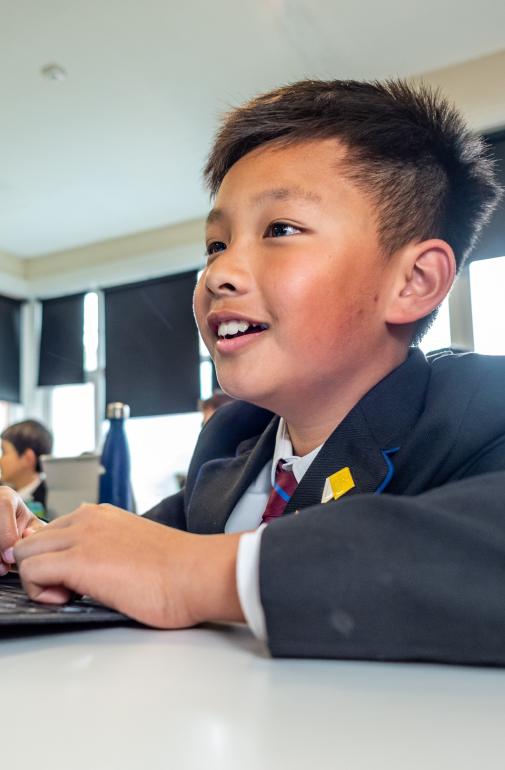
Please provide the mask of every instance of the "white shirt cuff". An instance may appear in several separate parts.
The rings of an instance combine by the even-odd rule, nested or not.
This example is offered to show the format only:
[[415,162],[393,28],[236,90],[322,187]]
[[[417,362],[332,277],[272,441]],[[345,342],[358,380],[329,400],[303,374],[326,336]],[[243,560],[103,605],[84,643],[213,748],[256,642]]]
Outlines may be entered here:
[[255,636],[265,642],[267,638],[265,618],[260,596],[259,567],[261,538],[266,524],[262,524],[256,531],[245,533],[240,537],[237,556],[236,571],[237,590],[242,610],[248,625]]

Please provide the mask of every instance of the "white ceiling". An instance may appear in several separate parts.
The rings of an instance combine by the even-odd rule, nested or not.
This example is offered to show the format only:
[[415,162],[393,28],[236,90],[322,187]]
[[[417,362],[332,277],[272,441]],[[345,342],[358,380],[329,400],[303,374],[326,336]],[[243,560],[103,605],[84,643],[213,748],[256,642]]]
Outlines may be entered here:
[[[305,76],[336,77],[377,77],[414,74],[476,58],[504,48],[505,3],[495,0],[370,0],[360,3],[329,0],[95,0],[0,0],[0,250],[19,256],[33,256],[171,224],[203,215],[209,202],[199,177],[220,112],[257,92]],[[52,61],[64,66],[69,76],[63,82],[44,80],[39,69]]]

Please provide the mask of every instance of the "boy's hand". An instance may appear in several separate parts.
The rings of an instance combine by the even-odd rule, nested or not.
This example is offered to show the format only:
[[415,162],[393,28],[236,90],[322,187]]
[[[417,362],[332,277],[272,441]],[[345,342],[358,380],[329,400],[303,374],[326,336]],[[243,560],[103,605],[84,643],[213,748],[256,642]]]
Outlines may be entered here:
[[58,519],[16,544],[15,554],[24,587],[31,599],[51,603],[62,603],[68,600],[72,592],[87,595],[145,624],[162,628],[186,627],[208,620],[243,620],[236,589],[235,568],[239,535],[196,535],[183,532],[152,522],[112,506],[84,504],[74,512]]
[[0,487],[0,576],[5,575],[10,567],[14,564],[15,560],[13,549],[16,543],[28,534],[47,526],[30,511],[16,492],[8,487]]

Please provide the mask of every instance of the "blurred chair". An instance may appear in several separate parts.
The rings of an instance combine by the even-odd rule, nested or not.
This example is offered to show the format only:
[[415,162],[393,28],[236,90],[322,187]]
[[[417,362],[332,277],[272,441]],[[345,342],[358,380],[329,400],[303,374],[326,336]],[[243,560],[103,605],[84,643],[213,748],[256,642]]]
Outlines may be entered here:
[[98,503],[99,478],[102,471],[99,454],[87,453],[76,457],[59,457],[43,456],[41,460],[48,487],[47,508],[49,518],[53,519],[70,512],[83,503]]

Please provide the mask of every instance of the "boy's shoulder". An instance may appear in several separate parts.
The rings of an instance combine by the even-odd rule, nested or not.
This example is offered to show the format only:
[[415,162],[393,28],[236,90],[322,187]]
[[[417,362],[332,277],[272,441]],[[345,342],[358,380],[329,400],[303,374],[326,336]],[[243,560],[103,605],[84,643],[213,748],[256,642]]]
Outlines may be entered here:
[[431,371],[430,382],[431,389],[451,389],[456,399],[469,391],[473,391],[483,398],[490,398],[497,397],[503,402],[505,382],[505,356],[497,355],[486,355],[474,353],[455,353],[446,350],[436,352],[427,356]]
[[[408,377],[424,377],[428,367],[427,386],[425,394],[426,401],[446,401],[448,410],[472,398],[489,406],[500,404],[505,418],[504,400],[505,378],[505,356],[470,353],[457,353],[444,349],[427,355],[426,360],[419,350],[414,351],[413,364],[408,367]],[[243,442],[247,442],[262,433],[275,416],[272,412],[249,403],[238,400],[219,408],[201,433],[200,442],[204,447],[208,440],[216,451],[218,443],[221,456],[236,455],[237,447]],[[387,380],[395,390],[396,377],[390,375]],[[384,395],[387,389],[381,388],[379,392]],[[409,389],[404,387],[404,395]]]
[[456,354],[446,351],[423,357],[420,351],[414,355],[421,365],[410,370],[413,376],[422,374],[423,367],[426,376],[425,385],[411,388],[420,397],[416,406],[415,399],[407,398],[397,406],[398,411],[417,413],[409,428],[397,443],[402,448],[395,457],[395,476],[388,490],[394,494],[419,494],[456,480],[505,469],[505,411],[504,407],[505,377],[505,357],[474,354]]
[[[385,399],[394,401],[396,410],[399,406],[398,398],[402,399],[412,394],[408,384],[409,378],[420,379],[424,384],[417,390],[415,400],[420,399],[416,410],[428,412],[440,419],[444,413],[453,420],[470,406],[484,411],[489,415],[495,410],[501,412],[505,424],[504,396],[505,388],[505,356],[484,355],[472,353],[454,353],[449,350],[442,350],[424,357],[417,349],[410,358],[410,363],[401,366],[368,394],[364,400],[370,401],[373,393],[374,408],[386,407]],[[202,461],[216,457],[233,457],[262,433],[276,416],[272,412],[249,403],[237,400],[219,408],[202,430],[198,443],[198,455]],[[402,384],[400,392],[396,386],[401,379]]]
[[[488,456],[493,447],[502,446],[505,439],[505,356],[484,355],[472,353],[456,354],[447,351],[427,357],[430,373],[422,410],[416,422],[415,428],[404,444],[406,453],[423,459],[427,466],[436,468],[436,483],[443,483],[449,479],[463,476],[467,467],[480,467],[483,472],[496,469],[492,462],[484,463],[481,458]],[[500,449],[500,459],[497,467],[502,468],[503,453]]]
[[483,442],[488,435],[503,435],[505,431],[505,356],[487,355],[472,353],[453,353],[449,351],[441,351],[427,357],[429,376],[421,415],[417,425],[426,432],[446,430],[448,440],[450,435],[457,433],[462,441],[461,433],[466,433]]
[[472,352],[454,352],[450,349],[441,349],[427,354],[426,358],[433,370],[440,370],[453,372],[460,371],[476,372],[489,370],[491,372],[505,371],[505,355],[488,355]]

